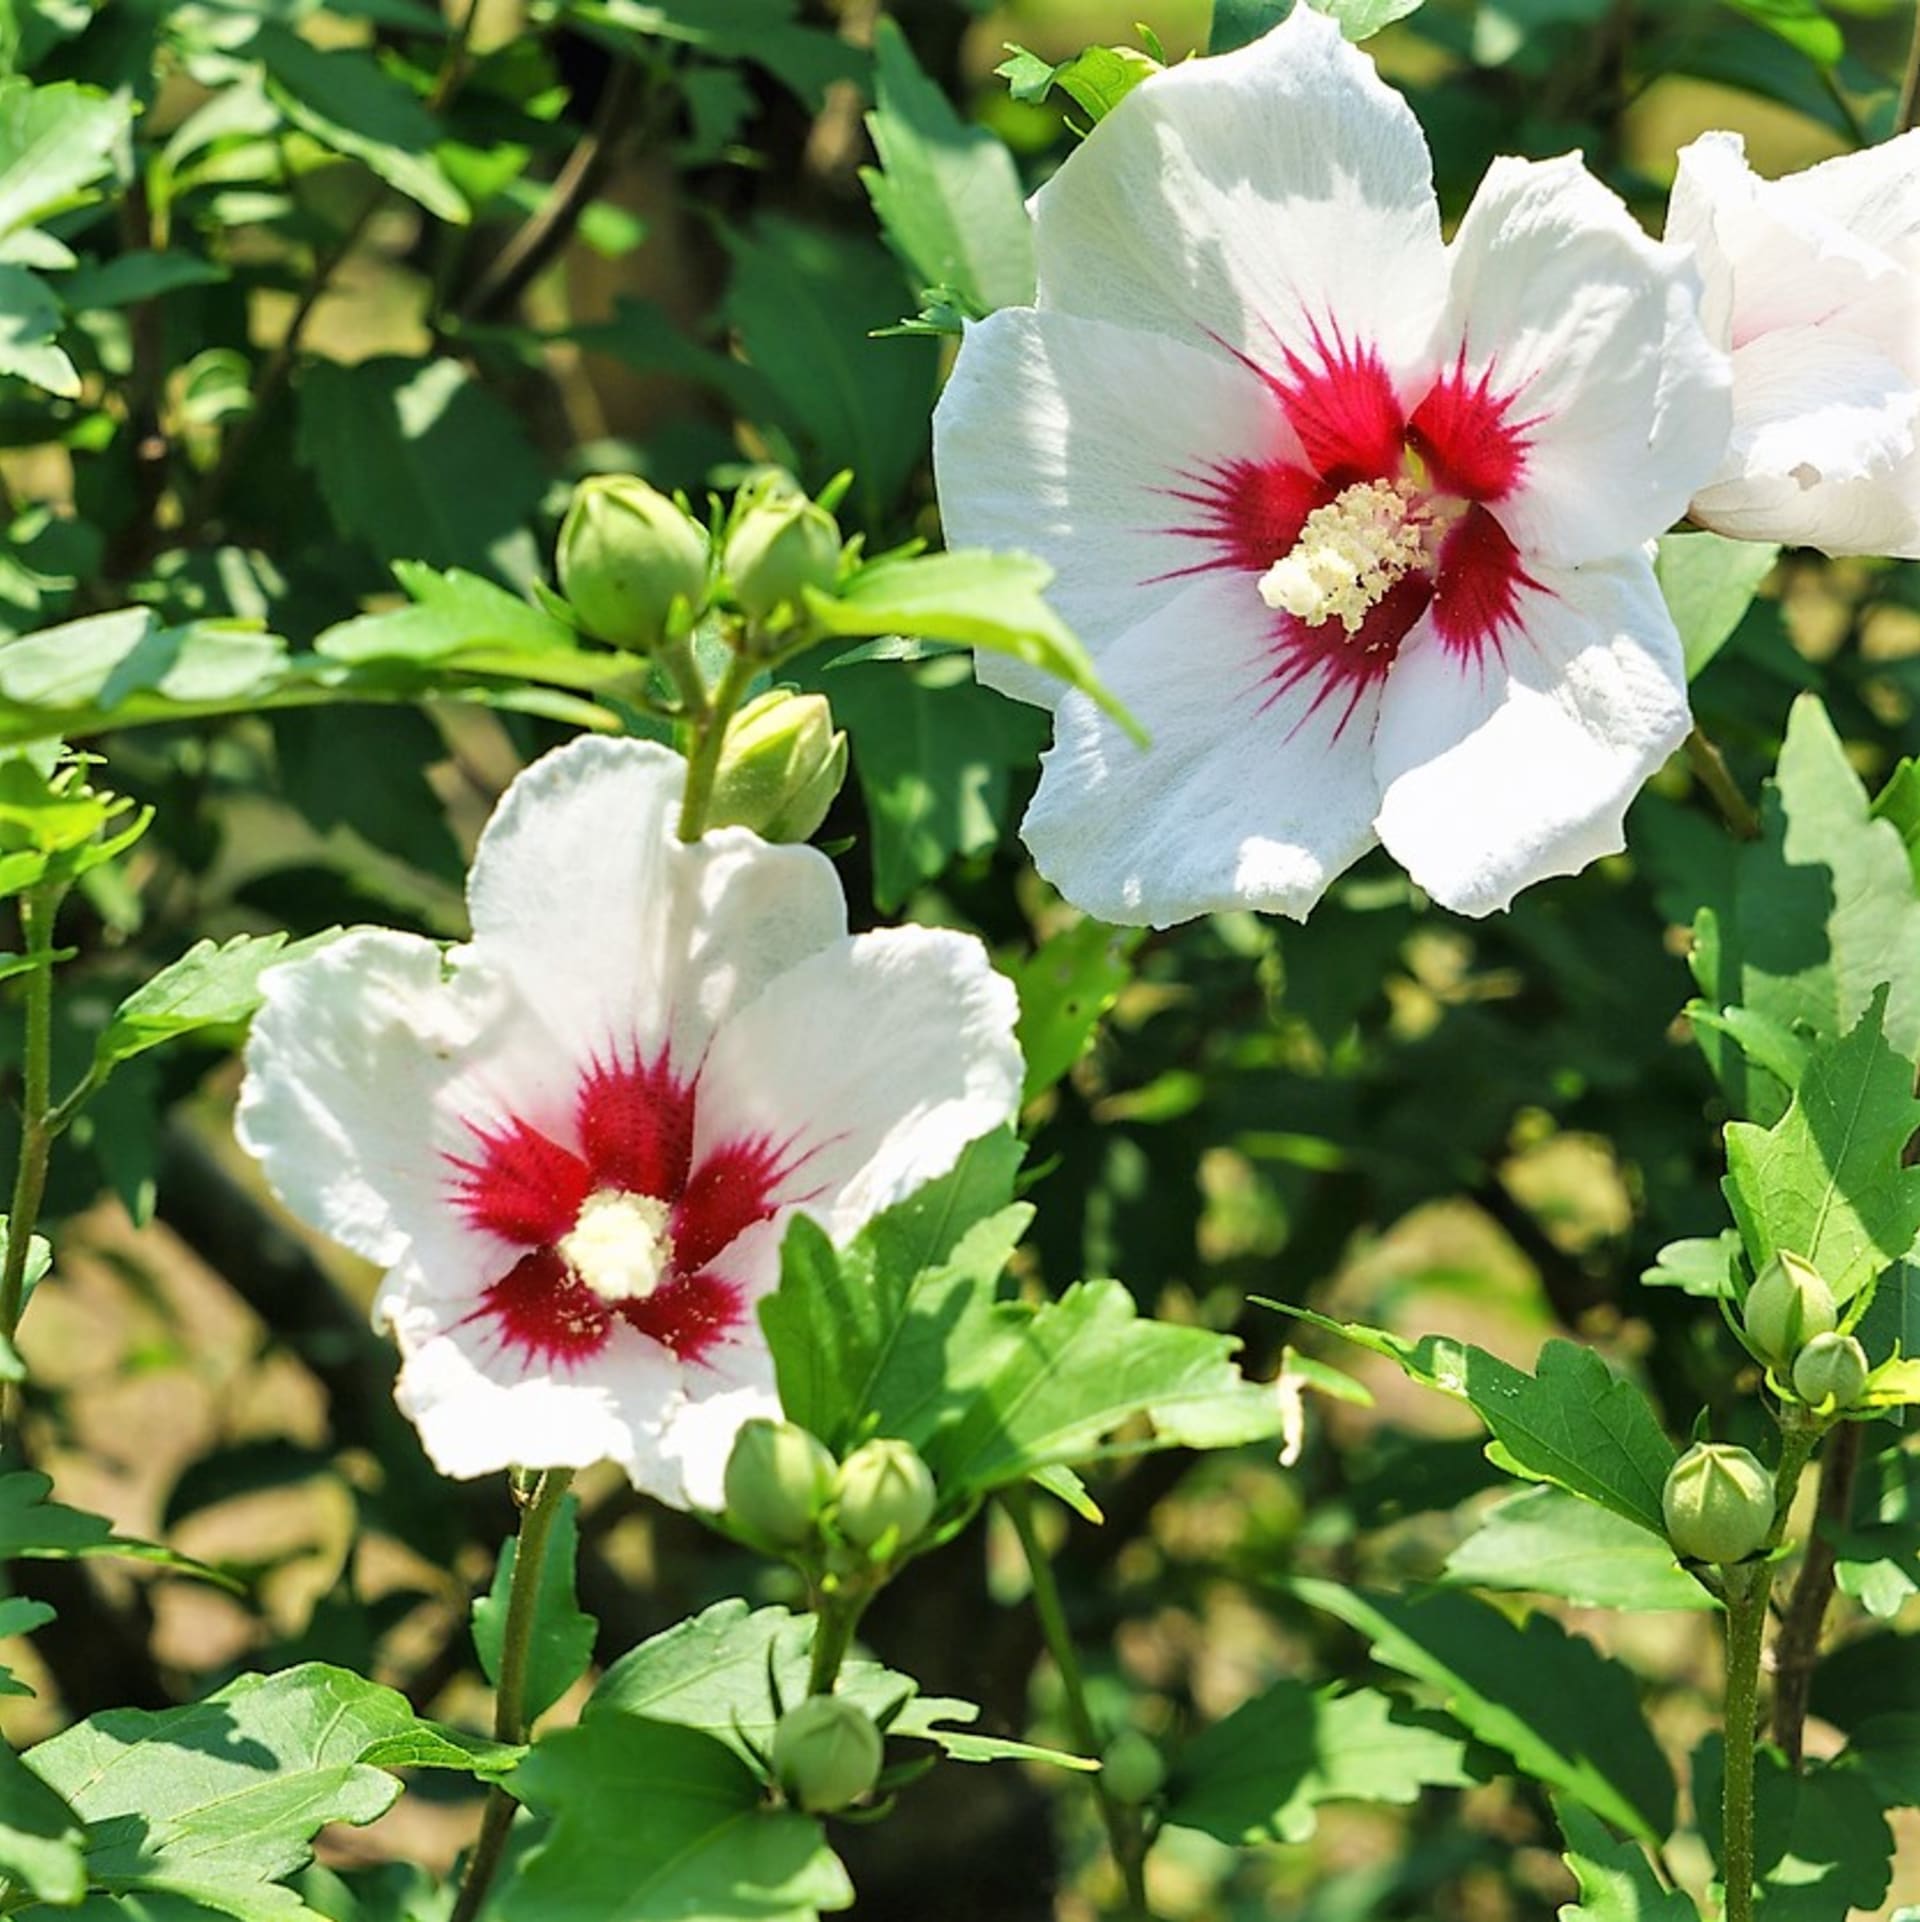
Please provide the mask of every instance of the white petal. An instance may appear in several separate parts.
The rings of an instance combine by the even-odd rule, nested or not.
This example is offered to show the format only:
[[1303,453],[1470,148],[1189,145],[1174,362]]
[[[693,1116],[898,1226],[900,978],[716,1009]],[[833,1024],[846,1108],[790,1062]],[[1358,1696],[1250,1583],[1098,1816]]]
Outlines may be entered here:
[[1082,695],[1062,702],[1040,786],[1020,831],[1040,870],[1074,905],[1111,923],[1165,926],[1227,908],[1261,909],[1303,918],[1333,879],[1373,844],[1371,822],[1378,798],[1368,748],[1377,696],[1368,695],[1348,714],[1346,692],[1337,689],[1315,708],[1319,687],[1308,681],[1275,695],[1273,619],[1248,576],[1228,573],[1192,583],[1174,603],[1121,638],[1102,663],[1109,684],[1151,737],[1143,752]]
[[1302,5],[1282,25],[1241,51],[1184,63],[1146,81],[1100,123],[1034,199],[1040,305],[1153,331],[1196,345],[1212,333],[1265,360],[1284,347],[1307,351],[1314,326],[1336,328],[1350,344],[1375,346],[1392,369],[1421,352],[1444,286],[1444,262],[1427,145],[1412,112],[1327,18]]
[[[714,1144],[761,1137],[792,1148],[781,1200],[801,1203],[837,1240],[951,1167],[965,1144],[1013,1118],[1024,1074],[1013,1032],[1018,1007],[1011,984],[993,971],[978,940],[955,932],[915,927],[867,934],[819,952],[783,975],[717,1034],[700,1078],[694,1166]],[[724,1255],[714,1265],[732,1275]]]
[[1864,244],[1873,247],[1910,272],[1920,270],[1920,128],[1855,152],[1841,155],[1777,182],[1775,189],[1782,203],[1795,210],[1814,213]]
[[[1033,551],[1056,570],[1048,599],[1097,658],[1110,641],[1180,592],[1186,580],[1168,576],[1211,557],[1204,542],[1170,532],[1203,518],[1190,501],[1177,498],[1224,461],[1302,458],[1297,440],[1264,382],[1226,353],[1059,312],[1009,308],[969,328],[934,418],[934,459],[948,544]],[[1064,691],[1057,679],[984,652],[977,657],[979,679],[1013,696],[1052,706]]]
[[476,951],[514,983],[556,1036],[555,1071],[570,1089],[579,1065],[612,1047],[649,1053],[670,1036],[676,1060],[696,1061],[716,1025],[794,961],[845,935],[844,900],[830,861],[809,847],[770,847],[744,829],[719,830],[692,847],[679,842],[675,826],[686,763],[662,746],[585,737],[544,757],[515,780],[480,840],[468,888]]
[[1619,201],[1572,156],[1543,164],[1502,157],[1489,169],[1452,245],[1453,282],[1437,350],[1448,359],[1463,349],[1467,373],[1476,377],[1490,368],[1493,393],[1515,396],[1507,418],[1526,427],[1527,453],[1518,489],[1495,509],[1521,549],[1569,564],[1620,555],[1668,528],[1719,463],[1731,420],[1727,361],[1700,327],[1698,280],[1683,251],[1648,240]]
[[492,1077],[495,1051],[508,1047],[515,1011],[504,986],[476,966],[446,980],[440,948],[415,936],[369,930],[352,933],[315,954],[267,971],[250,1039],[236,1123],[237,1138],[260,1162],[276,1194],[294,1213],[373,1262],[390,1267],[411,1249],[437,1271],[471,1274],[489,1259],[482,1240],[466,1231],[448,1202],[448,1150],[471,1148],[461,1118],[487,1120],[496,1111],[480,1084]]
[[1508,631],[1503,660],[1489,648],[1478,664],[1464,664],[1426,627],[1414,630],[1388,678],[1375,744],[1383,793],[1377,825],[1382,842],[1437,901],[1462,913],[1480,916],[1506,907],[1520,889],[1551,876],[1574,873],[1624,845],[1623,814],[1644,782],[1686,736],[1689,720],[1681,646],[1645,557],[1577,569],[1534,568],[1542,592],[1522,594],[1517,631]]

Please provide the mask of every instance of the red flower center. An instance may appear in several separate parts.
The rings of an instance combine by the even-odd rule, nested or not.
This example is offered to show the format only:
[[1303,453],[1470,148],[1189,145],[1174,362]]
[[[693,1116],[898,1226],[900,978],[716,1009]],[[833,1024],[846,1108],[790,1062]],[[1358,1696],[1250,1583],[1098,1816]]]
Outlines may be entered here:
[[580,1081],[567,1142],[519,1120],[472,1129],[476,1146],[470,1157],[452,1157],[452,1199],[471,1226],[503,1244],[506,1271],[490,1281],[470,1320],[491,1322],[504,1346],[548,1364],[572,1365],[602,1352],[622,1321],[684,1359],[698,1361],[747,1317],[745,1289],[724,1272],[726,1252],[747,1228],[774,1215],[778,1187],[796,1164],[770,1139],[733,1139],[693,1156],[699,1083],[675,1076],[664,1050],[655,1059],[596,1062]]
[[[1166,491],[1197,514],[1169,531],[1203,544],[1207,557],[1157,577],[1162,580],[1226,569],[1273,581],[1271,701],[1301,682],[1315,684],[1313,708],[1344,692],[1341,726],[1388,671],[1408,633],[1428,613],[1443,645],[1467,662],[1501,648],[1522,588],[1533,587],[1513,543],[1490,507],[1511,494],[1525,473],[1528,422],[1509,419],[1515,396],[1497,393],[1492,370],[1469,380],[1463,356],[1410,407],[1403,403],[1377,353],[1315,332],[1313,359],[1287,350],[1281,375],[1230,349],[1261,379],[1303,457],[1231,458],[1183,477],[1188,484]],[[1342,532],[1360,538],[1377,525],[1386,564],[1370,568],[1340,545]],[[1355,571],[1351,591],[1334,591],[1342,564]],[[1397,519],[1378,510],[1389,496],[1403,504]],[[1403,526],[1420,538],[1397,538]]]

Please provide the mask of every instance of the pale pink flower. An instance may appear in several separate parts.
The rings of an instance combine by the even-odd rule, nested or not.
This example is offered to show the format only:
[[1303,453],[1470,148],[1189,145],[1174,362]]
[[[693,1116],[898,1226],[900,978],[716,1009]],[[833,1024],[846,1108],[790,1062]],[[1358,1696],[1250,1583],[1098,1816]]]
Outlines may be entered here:
[[1920,558],[1920,130],[1775,181],[1752,173],[1739,135],[1712,132],[1682,151],[1667,222],[1667,237],[1692,249],[1703,273],[1708,331],[1733,356],[1733,436],[1722,464],[1692,501],[1693,518],[1726,536],[1811,546],[1829,553]]

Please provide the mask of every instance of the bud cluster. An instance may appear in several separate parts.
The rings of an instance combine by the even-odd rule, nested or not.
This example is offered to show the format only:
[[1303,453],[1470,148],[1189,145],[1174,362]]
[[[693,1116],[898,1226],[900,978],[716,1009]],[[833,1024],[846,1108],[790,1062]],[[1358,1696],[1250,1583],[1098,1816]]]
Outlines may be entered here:
[[934,1518],[939,1497],[931,1472],[911,1444],[881,1437],[858,1446],[840,1464],[810,1432],[791,1422],[756,1419],[742,1426],[724,1473],[726,1516],[749,1538],[782,1551],[800,1551],[829,1538],[867,1555],[892,1556],[922,1537]]
[[1742,1308],[1742,1324],[1749,1347],[1773,1372],[1784,1391],[1823,1414],[1832,1415],[1851,1407],[1863,1390],[1870,1372],[1868,1357],[1857,1338],[1839,1330],[1840,1309],[1827,1282],[1812,1265],[1794,1254],[1777,1253],[1757,1276]]

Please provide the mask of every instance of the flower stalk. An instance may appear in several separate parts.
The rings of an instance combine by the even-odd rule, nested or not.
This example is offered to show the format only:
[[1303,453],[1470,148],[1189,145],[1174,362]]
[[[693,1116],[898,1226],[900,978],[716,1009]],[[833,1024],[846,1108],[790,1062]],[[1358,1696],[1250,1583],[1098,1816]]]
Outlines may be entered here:
[[[1084,1754],[1099,1755],[1102,1745],[1088,1702],[1078,1654],[1050,1562],[1035,1526],[1030,1489],[1023,1487],[1002,1494],[1001,1503],[1017,1535],[1029,1570],[1034,1608],[1044,1640],[1061,1681],[1071,1734]],[[1124,1887],[1128,1922],[1153,1922],[1144,1878],[1148,1840],[1139,1808],[1119,1802],[1109,1791],[1101,1774],[1090,1777],[1108,1835],[1109,1846]]]
[[[30,965],[26,974],[20,1146],[0,1277],[0,1339],[12,1345],[24,1305],[26,1271],[45,1187],[55,1130],[51,1106],[52,932],[65,885],[45,881],[22,896],[20,908],[24,952]],[[11,1438],[18,1419],[18,1384],[9,1382],[0,1391],[0,1445]]]
[[742,650],[732,656],[704,711],[695,716],[686,778],[678,824],[679,838],[690,843],[698,840],[706,827],[729,720],[744,699],[757,672],[756,663]]
[[1758,840],[1762,830],[1760,817],[1735,781],[1720,749],[1696,722],[1687,736],[1684,744],[1690,768],[1714,803],[1730,833],[1740,841]]
[[1790,1407],[1782,1411],[1783,1445],[1775,1477],[1776,1514],[1760,1556],[1726,1571],[1727,1646],[1724,1709],[1724,1767],[1722,1817],[1722,1871],[1724,1890],[1724,1922],[1752,1922],[1755,1914],[1755,1861],[1754,1806],[1760,1670],[1774,1576],[1774,1554],[1782,1539],[1802,1477],[1825,1426]]
[[[547,1543],[562,1499],[572,1479],[571,1469],[551,1469],[538,1474],[528,1485],[516,1474],[513,1490],[521,1508],[517,1547],[503,1632],[494,1721],[494,1737],[503,1743],[520,1744],[527,1734],[526,1691],[529,1659]],[[469,1858],[450,1922],[472,1922],[480,1914],[500,1864],[517,1806],[515,1799],[497,1784],[489,1790],[481,1829]]]

